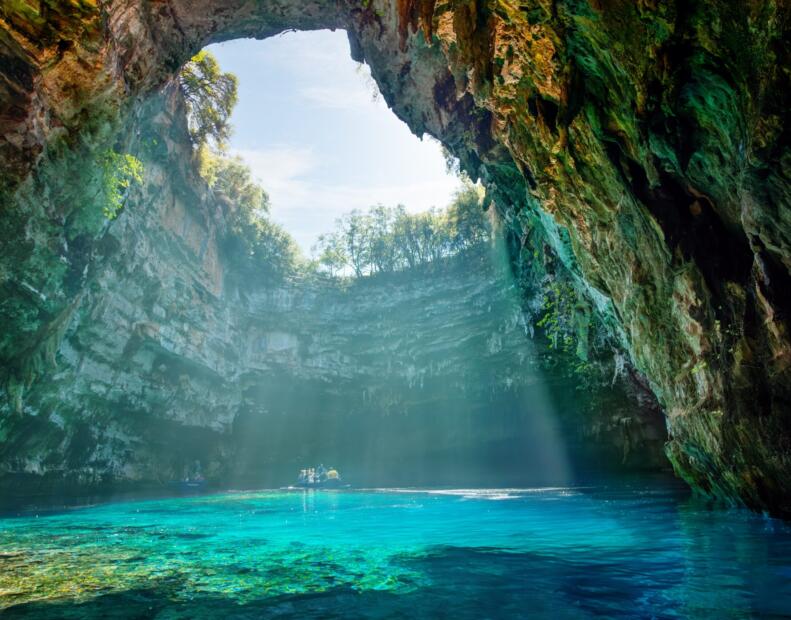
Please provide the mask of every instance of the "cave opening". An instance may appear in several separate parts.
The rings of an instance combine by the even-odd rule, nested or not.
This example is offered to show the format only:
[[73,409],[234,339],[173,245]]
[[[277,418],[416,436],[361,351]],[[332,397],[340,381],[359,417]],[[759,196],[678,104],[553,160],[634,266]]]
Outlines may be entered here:
[[41,489],[158,486],[194,476],[196,468],[215,487],[271,488],[291,483],[299,470],[322,461],[336,466],[359,486],[563,486],[612,476],[667,470],[663,447],[666,436],[661,410],[589,307],[579,300],[571,279],[538,235],[532,246],[502,226],[493,200],[435,140],[419,140],[388,107],[366,65],[351,61],[345,31],[312,31],[212,45],[193,57],[173,80],[140,101],[110,142],[54,167],[79,170],[85,187],[63,173],[64,188],[51,193],[76,205],[65,216],[64,252],[71,252],[67,279],[74,302],[62,312],[53,364],[39,363],[39,351],[18,358],[19,403],[43,413],[30,425],[22,412],[9,429],[3,452],[7,465],[6,488],[34,475]]
[[[331,462],[360,486],[561,486],[618,471],[662,469],[661,430],[656,412],[634,415],[639,406],[618,376],[618,389],[598,388],[602,399],[616,404],[619,413],[579,423],[593,406],[583,402],[583,386],[597,380],[575,369],[569,344],[557,344],[557,338],[570,339],[571,328],[556,331],[553,344],[536,322],[569,320],[554,316],[537,286],[529,300],[522,298],[510,264],[513,259],[486,203],[483,189],[458,171],[459,163],[428,136],[418,140],[389,110],[367,66],[350,60],[345,31],[292,32],[262,41],[238,40],[208,47],[223,69],[239,77],[239,100],[230,119],[233,131],[222,156],[239,158],[268,194],[267,215],[295,239],[300,256],[289,272],[255,288],[255,276],[231,284],[252,307],[255,318],[246,325],[252,360],[228,443],[233,454],[222,474],[231,486],[279,486],[310,463]],[[183,451],[182,463],[207,462],[210,455]],[[280,307],[266,307],[270,288],[278,291]],[[471,196],[478,214],[460,212]],[[592,432],[602,436],[592,448],[584,438]],[[364,248],[357,264],[355,243]]]

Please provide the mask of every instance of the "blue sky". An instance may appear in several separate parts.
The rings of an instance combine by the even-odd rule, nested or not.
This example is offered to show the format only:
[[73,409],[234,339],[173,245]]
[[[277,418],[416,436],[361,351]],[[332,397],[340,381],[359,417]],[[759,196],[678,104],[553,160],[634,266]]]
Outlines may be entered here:
[[427,137],[421,141],[389,110],[379,94],[367,68],[350,59],[348,42],[344,31],[289,32],[263,41],[239,40],[210,46],[224,70],[233,72],[239,77],[239,101],[231,120],[235,129],[229,145],[232,153],[242,156],[270,196],[273,219],[283,225],[294,237],[307,255],[318,235],[333,229],[335,219],[345,212],[379,203],[388,205],[403,204],[412,212],[447,204],[460,181],[447,173],[439,144]]

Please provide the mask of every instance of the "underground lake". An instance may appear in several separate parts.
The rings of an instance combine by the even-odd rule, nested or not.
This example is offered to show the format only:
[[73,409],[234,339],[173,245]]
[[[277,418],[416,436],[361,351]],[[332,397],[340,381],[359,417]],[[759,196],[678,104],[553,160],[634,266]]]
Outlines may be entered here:
[[671,485],[654,484],[650,490],[628,486],[573,488],[324,491],[320,490],[233,492],[212,495],[104,504],[39,514],[27,513],[0,521],[0,598],[8,618],[104,618],[127,617],[186,618],[339,618],[449,617],[458,618],[713,618],[784,617],[791,612],[791,528],[782,522],[739,510],[713,509]]

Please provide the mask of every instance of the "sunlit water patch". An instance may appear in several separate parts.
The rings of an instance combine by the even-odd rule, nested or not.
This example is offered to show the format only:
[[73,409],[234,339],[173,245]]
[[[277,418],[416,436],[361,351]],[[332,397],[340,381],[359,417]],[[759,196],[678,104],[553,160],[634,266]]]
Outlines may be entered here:
[[375,617],[520,618],[658,617],[738,618],[791,614],[791,531],[785,524],[740,510],[712,510],[670,492],[551,489],[460,489],[436,491],[390,490],[355,492],[256,492],[110,504],[41,515],[30,514],[0,520],[0,608],[8,618],[141,618]]

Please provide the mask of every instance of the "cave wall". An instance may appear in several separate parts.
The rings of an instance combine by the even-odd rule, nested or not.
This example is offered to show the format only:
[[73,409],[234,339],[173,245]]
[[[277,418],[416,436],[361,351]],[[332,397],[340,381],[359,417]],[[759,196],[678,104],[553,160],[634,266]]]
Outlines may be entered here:
[[[342,468],[356,484],[560,484],[599,472],[663,469],[665,430],[660,410],[627,375],[616,376],[605,358],[596,375],[580,376],[534,332],[528,307],[537,305],[516,282],[503,250],[495,245],[425,269],[343,283],[317,276],[275,281],[240,271],[226,251],[228,198],[211,192],[197,171],[178,88],[171,87],[142,103],[118,135],[143,164],[143,182],[129,191],[119,217],[103,223],[94,243],[86,243],[83,232],[59,248],[78,271],[63,280],[77,291],[26,367],[22,350],[16,371],[31,374],[9,376],[0,411],[0,487],[6,495],[164,484],[180,478],[197,460],[214,484],[276,487],[291,482],[298,468],[324,460]],[[103,170],[93,165],[79,195],[87,201]],[[89,201],[74,208],[98,211],[102,206]]]
[[[0,112],[0,158],[6,171],[4,215],[21,240],[42,236],[56,246],[58,212],[45,214],[54,230],[45,228],[20,195],[36,195],[34,165],[102,140],[110,124],[129,115],[138,99],[162,86],[193,53],[208,43],[243,36],[267,37],[286,28],[346,27],[354,57],[367,60],[388,104],[416,132],[436,135],[461,159],[465,168],[485,181],[516,243],[513,260],[529,255],[536,243],[549,245],[575,277],[579,291],[598,309],[664,406],[671,436],[668,451],[678,473],[702,491],[787,515],[791,508],[789,447],[788,238],[788,4],[767,1],[627,2],[610,1],[440,2],[425,0],[322,2],[176,0],[55,3],[46,0],[38,3],[15,2],[2,8]],[[23,313],[36,342],[53,341],[73,298],[35,264],[53,249],[36,247],[16,258],[4,281],[22,302],[3,319],[14,334],[27,333],[15,319]],[[30,351],[26,358],[41,358],[46,351]],[[4,340],[4,354],[19,349]]]

